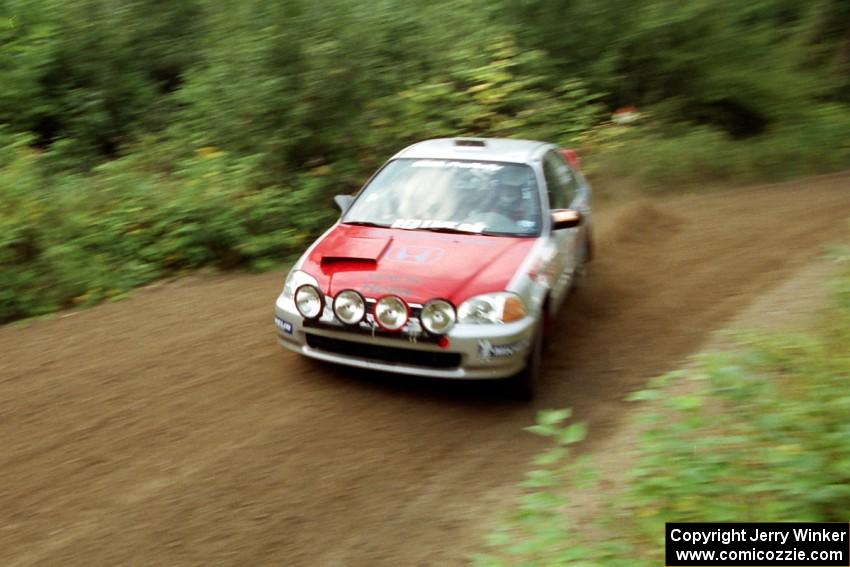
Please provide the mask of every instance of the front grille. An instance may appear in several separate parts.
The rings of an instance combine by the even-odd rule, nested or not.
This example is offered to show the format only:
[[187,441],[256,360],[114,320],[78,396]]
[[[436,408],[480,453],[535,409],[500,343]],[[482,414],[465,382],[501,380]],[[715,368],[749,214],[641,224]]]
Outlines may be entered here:
[[349,341],[307,333],[306,338],[309,347],[331,353],[389,363],[444,369],[460,367],[461,355],[457,353],[424,351]]

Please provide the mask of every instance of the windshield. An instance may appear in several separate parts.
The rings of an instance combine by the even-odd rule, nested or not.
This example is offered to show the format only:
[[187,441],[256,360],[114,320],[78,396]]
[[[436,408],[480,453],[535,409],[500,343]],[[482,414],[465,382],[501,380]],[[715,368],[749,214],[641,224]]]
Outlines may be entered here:
[[532,167],[522,164],[450,160],[397,159],[386,165],[362,191],[343,219],[343,223],[367,224],[415,230],[431,230],[473,232],[491,235],[535,236],[540,233],[541,218],[538,188]]

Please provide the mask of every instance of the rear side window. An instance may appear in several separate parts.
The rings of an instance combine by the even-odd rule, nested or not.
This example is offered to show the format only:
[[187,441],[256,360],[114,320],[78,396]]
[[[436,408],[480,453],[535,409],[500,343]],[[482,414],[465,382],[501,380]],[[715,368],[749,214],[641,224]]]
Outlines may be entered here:
[[543,165],[550,205],[551,209],[562,209],[569,208],[577,194],[578,188],[578,183],[576,178],[572,171],[561,155],[553,151],[546,154]]

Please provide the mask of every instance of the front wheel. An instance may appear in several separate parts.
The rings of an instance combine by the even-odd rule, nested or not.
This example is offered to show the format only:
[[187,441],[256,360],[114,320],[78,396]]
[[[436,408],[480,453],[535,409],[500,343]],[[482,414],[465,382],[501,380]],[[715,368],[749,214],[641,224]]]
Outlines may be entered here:
[[540,378],[542,362],[543,348],[543,325],[542,320],[537,325],[532,341],[531,347],[527,356],[526,363],[522,370],[508,379],[508,389],[512,397],[517,399],[529,401],[534,398]]

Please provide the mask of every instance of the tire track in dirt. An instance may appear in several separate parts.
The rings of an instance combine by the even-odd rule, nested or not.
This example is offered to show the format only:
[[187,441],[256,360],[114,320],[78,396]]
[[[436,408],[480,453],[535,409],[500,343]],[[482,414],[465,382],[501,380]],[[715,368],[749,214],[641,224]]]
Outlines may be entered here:
[[598,214],[597,254],[588,283],[566,306],[545,364],[546,384],[534,407],[499,398],[491,384],[424,381],[395,376],[376,376],[304,360],[280,349],[274,342],[270,310],[283,274],[186,279],[140,292],[135,298],[55,319],[0,328],[0,430],[5,445],[0,457],[0,562],[13,565],[128,564],[442,565],[460,562],[463,553],[480,545],[480,517],[495,514],[493,494],[519,479],[541,441],[521,432],[538,407],[571,406],[591,427],[590,447],[617,429],[627,409],[622,398],[652,375],[676,366],[717,327],[821,251],[822,244],[846,238],[850,206],[850,175],[838,175],[772,186],[622,204]]

